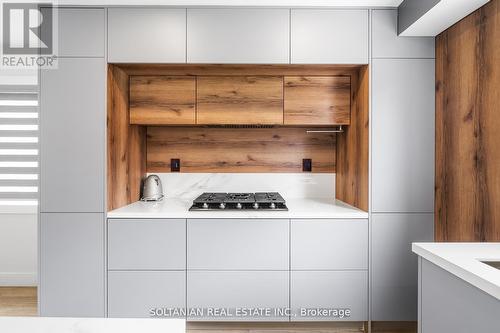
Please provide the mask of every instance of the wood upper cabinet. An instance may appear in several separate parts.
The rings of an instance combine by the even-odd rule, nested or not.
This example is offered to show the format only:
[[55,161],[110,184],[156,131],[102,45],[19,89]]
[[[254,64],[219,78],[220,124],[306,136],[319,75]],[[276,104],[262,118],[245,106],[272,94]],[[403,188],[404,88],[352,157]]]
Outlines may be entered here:
[[350,76],[291,76],[284,78],[285,82],[284,87],[284,125],[348,125],[350,122]]
[[283,78],[279,76],[199,76],[197,79],[197,124],[283,124]]
[[195,112],[195,104],[196,78],[192,76],[130,76],[130,124],[157,125],[180,125],[195,124],[196,117]]

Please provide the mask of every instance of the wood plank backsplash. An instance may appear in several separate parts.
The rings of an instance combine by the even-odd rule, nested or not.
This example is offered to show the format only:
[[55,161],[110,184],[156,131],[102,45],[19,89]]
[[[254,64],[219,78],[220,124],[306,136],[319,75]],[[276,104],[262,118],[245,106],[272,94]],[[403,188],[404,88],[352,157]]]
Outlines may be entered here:
[[336,169],[336,133],[317,133],[307,134],[305,128],[288,128],[284,127],[268,128],[217,128],[195,127],[171,127],[149,126],[147,130],[147,172],[170,172],[171,159],[180,159],[181,167],[181,172],[302,172],[302,159],[312,159],[312,172],[323,173],[334,173]]

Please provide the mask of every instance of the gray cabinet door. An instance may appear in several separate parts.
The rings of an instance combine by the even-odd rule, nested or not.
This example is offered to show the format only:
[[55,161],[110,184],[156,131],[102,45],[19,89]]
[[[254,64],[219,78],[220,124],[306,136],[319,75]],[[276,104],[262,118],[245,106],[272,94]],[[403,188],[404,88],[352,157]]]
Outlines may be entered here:
[[186,305],[186,271],[114,271],[108,273],[108,317],[140,318],[147,317],[174,318],[184,318],[184,312]]
[[420,333],[448,332],[459,333],[483,333],[496,332],[500,326],[500,300],[430,262],[422,258],[421,263],[421,302],[419,323]]
[[289,63],[289,9],[248,9],[188,9],[187,16],[187,63]]
[[[104,9],[90,8],[59,8],[54,12],[58,13],[57,18],[57,30],[55,34],[57,38],[54,42],[54,48],[55,54],[61,57],[104,57],[105,53],[105,13]],[[42,13],[50,9],[42,8]]]
[[188,219],[188,226],[187,236],[188,248],[188,269],[230,270],[289,270],[289,220],[285,219]]
[[166,270],[182,270],[186,268],[186,219],[108,219],[108,269],[112,270],[141,269]]
[[[289,289],[288,271],[217,271],[188,271],[187,278],[187,303],[188,309],[201,310],[198,316],[188,316],[188,320],[243,321],[288,321],[288,315],[285,311],[280,313],[278,309],[282,310],[288,307]],[[271,313],[238,313],[236,308],[249,309],[271,309]],[[231,310],[227,313],[209,313],[210,309],[218,309],[222,308]]]
[[372,10],[372,58],[435,58],[435,42],[433,37],[399,37],[397,33],[397,9],[389,9],[385,10]]
[[39,237],[40,245],[40,270],[39,285],[40,291],[39,310],[41,316],[81,317],[101,317],[105,316],[104,265],[104,215],[100,213],[42,213],[40,221],[40,233]]
[[106,117],[105,106],[105,60],[96,58],[58,59],[58,69],[41,70],[41,189],[41,212],[104,212],[105,130]]
[[293,9],[291,12],[291,63],[301,63],[312,64],[316,63],[327,64],[367,64],[369,55],[368,52],[369,41],[368,16],[368,10],[344,10],[340,9],[330,10],[323,9],[319,10],[301,9]]
[[[290,297],[292,314],[291,321],[368,321],[368,271],[291,271],[291,293]],[[321,313],[307,312],[304,310],[311,309],[319,309],[317,308],[344,311],[336,313]],[[347,316],[347,309],[349,313]]]
[[184,63],[186,60],[186,9],[162,9],[110,8],[108,11],[108,61],[112,63],[134,62],[145,63]]
[[372,194],[372,212],[434,212],[434,168],[435,122],[434,59],[374,59],[372,73]]
[[291,220],[291,270],[324,270],[347,269],[368,269],[368,221],[362,219],[340,220],[315,219],[313,220]]
[[411,242],[433,241],[433,232],[434,214],[372,214],[372,257],[371,288],[372,320],[379,321],[417,321],[418,270],[417,257],[411,250]]

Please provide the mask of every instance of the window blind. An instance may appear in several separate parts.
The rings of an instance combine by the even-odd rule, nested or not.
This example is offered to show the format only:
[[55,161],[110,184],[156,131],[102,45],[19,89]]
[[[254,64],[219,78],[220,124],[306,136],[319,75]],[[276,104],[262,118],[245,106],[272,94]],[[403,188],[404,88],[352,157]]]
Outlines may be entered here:
[[34,212],[38,203],[39,179],[39,122],[38,85],[0,85],[0,212],[10,211],[14,210],[20,212]]

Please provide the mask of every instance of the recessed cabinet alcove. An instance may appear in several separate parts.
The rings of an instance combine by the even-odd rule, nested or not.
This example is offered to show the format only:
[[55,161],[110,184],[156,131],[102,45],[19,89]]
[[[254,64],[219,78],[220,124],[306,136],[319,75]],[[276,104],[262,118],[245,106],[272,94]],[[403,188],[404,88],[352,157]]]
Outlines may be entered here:
[[303,159],[311,159],[313,173],[336,173],[336,195],[338,199],[366,211],[368,206],[368,67],[364,65],[163,65],[145,64],[109,64],[108,72],[108,210],[114,209],[138,200],[141,181],[148,172],[170,172],[171,159],[180,159],[181,165],[180,172],[218,172],[244,173],[303,172]]

